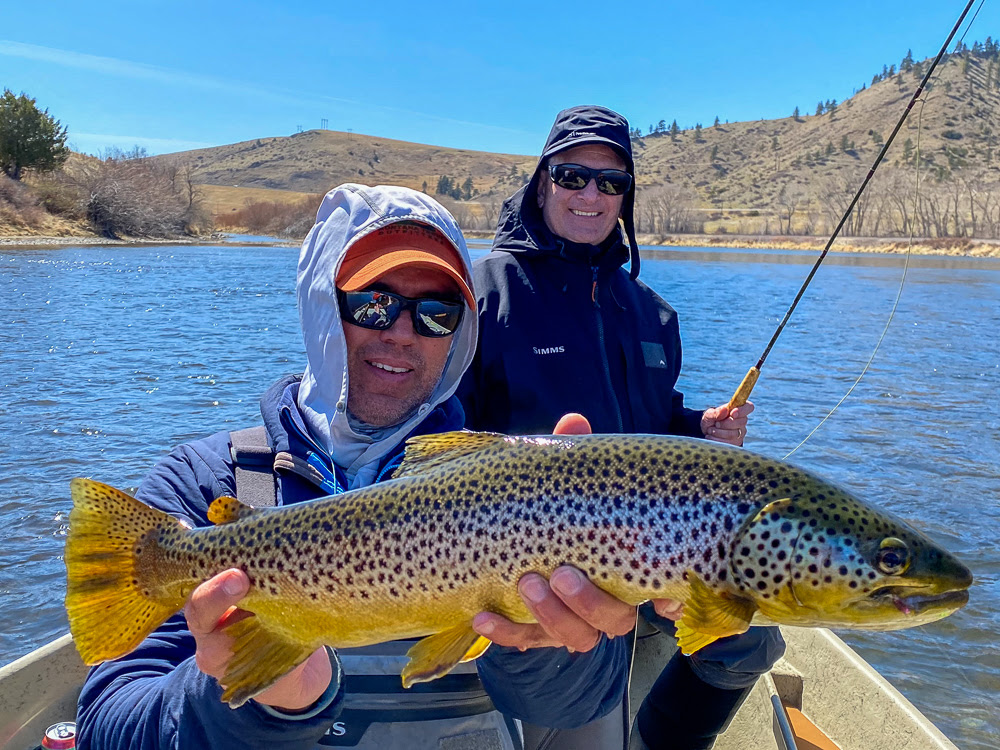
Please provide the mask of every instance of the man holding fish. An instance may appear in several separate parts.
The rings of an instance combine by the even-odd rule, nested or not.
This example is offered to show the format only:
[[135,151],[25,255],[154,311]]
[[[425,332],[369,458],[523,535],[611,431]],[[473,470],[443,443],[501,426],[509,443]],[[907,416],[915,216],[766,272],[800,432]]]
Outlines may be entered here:
[[[692,436],[742,446],[752,403],[730,410],[727,404],[705,410],[687,409],[675,385],[682,364],[678,319],[673,309],[638,278],[640,259],[634,230],[635,172],[628,121],[620,114],[600,106],[578,106],[558,113],[531,181],[503,204],[492,252],[475,263],[475,282],[479,300],[479,346],[459,391],[471,429],[524,435],[548,432],[565,413],[580,412],[588,421],[566,429],[604,433],[654,433]],[[690,660],[679,655],[670,663],[636,721],[652,748],[708,748],[757,680],[784,651],[778,630],[755,628]],[[533,589],[541,611],[566,611],[564,581],[576,587],[578,599],[594,596],[593,585],[566,572],[552,578],[552,586],[527,576],[520,586]],[[563,734],[554,749],[598,746],[619,747],[622,740],[602,739],[619,731],[624,721],[611,714],[599,724]],[[536,644],[540,629],[484,616],[485,634],[501,643]],[[595,642],[601,631],[578,621],[573,631],[578,643]],[[676,619],[678,609],[662,601],[659,612]],[[622,606],[620,620],[634,622],[634,612]],[[671,630],[670,625],[647,607],[648,616]],[[574,627],[568,617],[559,626],[565,631]]]
[[[280,379],[260,401],[270,464],[263,467],[276,496],[263,504],[283,506],[368,486],[390,477],[401,461],[406,437],[462,428],[464,412],[453,394],[474,353],[477,325],[469,255],[459,228],[444,208],[423,194],[403,188],[342,185],[324,197],[315,225],[302,245],[296,289],[308,363],[302,376]],[[444,737],[453,748],[522,747],[512,719],[531,707],[532,718],[560,726],[578,726],[606,712],[617,688],[620,655],[605,641],[581,654],[552,648],[523,653],[517,648],[492,648],[480,659],[436,681],[430,691],[400,691],[399,675],[409,643],[398,642],[337,652],[321,647],[262,692],[233,709],[220,701],[220,682],[230,666],[234,637],[223,630],[249,616],[238,605],[252,587],[246,572],[230,568],[193,589],[183,615],[174,615],[144,641],[138,627],[122,626],[137,649],[125,657],[102,664],[90,673],[79,702],[80,747],[304,747],[315,743],[370,748],[437,748]],[[237,494],[231,433],[221,433],[177,448],[151,471],[138,489],[137,498],[197,528],[219,521],[208,508],[217,497]],[[100,654],[88,663],[122,653],[122,643],[104,643],[97,623],[116,616],[104,603],[91,614],[78,614],[71,566],[78,556],[92,554],[97,543],[70,542],[66,556],[72,585],[67,604],[80,653]],[[313,561],[297,559],[294,547],[283,551],[290,567],[307,571]],[[268,659],[281,649],[271,647],[254,657],[267,669],[279,668]],[[82,536],[88,523],[78,510],[74,530]],[[169,616],[146,609],[138,620]],[[135,610],[121,610],[117,618],[126,621]],[[488,693],[477,675],[476,664],[490,688]],[[507,708],[507,717],[496,710],[493,700]]]

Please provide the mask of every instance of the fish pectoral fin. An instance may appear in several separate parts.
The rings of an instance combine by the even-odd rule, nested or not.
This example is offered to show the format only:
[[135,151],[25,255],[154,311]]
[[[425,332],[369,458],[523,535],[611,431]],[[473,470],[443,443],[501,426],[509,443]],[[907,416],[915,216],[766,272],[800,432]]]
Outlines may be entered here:
[[234,638],[233,655],[227,666],[225,674],[219,681],[224,690],[222,700],[233,708],[237,708],[265,690],[290,671],[308,658],[317,649],[316,645],[299,643],[271,630],[256,616],[251,616],[226,627],[225,632]]
[[216,525],[228,523],[248,517],[256,513],[257,509],[240,501],[233,497],[225,496],[214,499],[207,512],[207,517],[210,522]]
[[403,687],[408,688],[417,683],[430,681],[446,674],[458,664],[476,659],[484,653],[491,642],[474,631],[470,623],[465,623],[423,638],[411,647],[407,653],[409,661],[402,671]]
[[677,623],[677,640],[683,654],[689,655],[720,638],[745,632],[749,627],[757,607],[755,603],[747,599],[723,596],[715,592],[693,571],[688,571],[688,581],[691,587],[691,594],[685,602],[682,617]]
[[460,457],[497,445],[504,445],[508,437],[497,433],[462,431],[453,431],[444,433],[411,437],[407,440],[403,462],[393,474],[393,479],[424,474]]

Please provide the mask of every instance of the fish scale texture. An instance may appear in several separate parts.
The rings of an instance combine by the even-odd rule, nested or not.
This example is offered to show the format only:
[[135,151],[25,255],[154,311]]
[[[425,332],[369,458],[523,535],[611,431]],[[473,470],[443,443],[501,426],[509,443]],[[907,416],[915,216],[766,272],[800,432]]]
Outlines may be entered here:
[[[424,635],[469,619],[486,608],[524,622],[531,619],[516,590],[516,581],[529,570],[548,576],[559,564],[572,563],[608,592],[634,604],[653,597],[685,597],[685,571],[694,570],[708,585],[737,594],[741,588],[731,573],[732,545],[741,525],[772,499],[802,492],[814,482],[807,474],[754,454],[692,440],[649,437],[592,436],[584,438],[491,438],[476,450],[454,457],[447,449],[402,465],[402,478],[338,498],[253,514],[249,519],[211,529],[170,533],[176,539],[161,538],[169,568],[189,560],[192,582],[232,565],[245,568],[254,586],[246,607],[265,615],[300,608],[315,614],[310,636],[336,646],[360,645],[352,631],[360,606],[369,625],[363,641]],[[407,611],[406,623],[400,624],[400,608]],[[445,438],[435,445],[452,448]]]

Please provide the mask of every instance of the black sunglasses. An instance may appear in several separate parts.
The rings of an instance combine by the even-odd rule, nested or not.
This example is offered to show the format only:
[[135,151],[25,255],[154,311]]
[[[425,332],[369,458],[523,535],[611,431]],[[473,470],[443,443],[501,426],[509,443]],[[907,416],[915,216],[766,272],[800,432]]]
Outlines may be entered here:
[[626,194],[632,185],[632,176],[626,171],[615,169],[592,169],[581,165],[569,163],[548,165],[548,169],[551,180],[557,185],[568,190],[581,190],[585,188],[592,178],[596,181],[597,189],[604,194],[616,196]]
[[343,320],[359,327],[376,330],[387,330],[393,326],[403,311],[411,309],[414,329],[418,334],[427,337],[445,337],[453,334],[459,326],[465,308],[464,303],[431,298],[411,299],[398,294],[379,290],[345,291],[337,289],[337,294]]

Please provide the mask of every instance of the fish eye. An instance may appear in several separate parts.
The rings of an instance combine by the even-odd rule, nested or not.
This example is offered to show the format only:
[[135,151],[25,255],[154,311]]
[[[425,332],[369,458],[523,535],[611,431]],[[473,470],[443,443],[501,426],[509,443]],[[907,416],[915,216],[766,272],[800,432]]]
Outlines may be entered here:
[[876,555],[876,563],[880,571],[888,575],[901,575],[909,567],[910,559],[910,553],[905,543],[897,538],[890,537],[883,540]]

